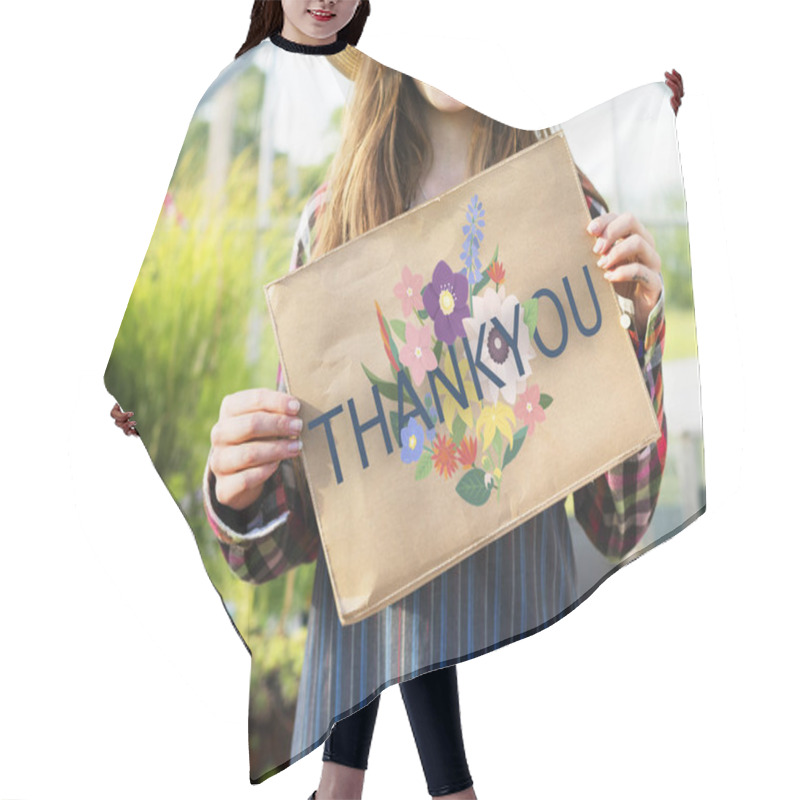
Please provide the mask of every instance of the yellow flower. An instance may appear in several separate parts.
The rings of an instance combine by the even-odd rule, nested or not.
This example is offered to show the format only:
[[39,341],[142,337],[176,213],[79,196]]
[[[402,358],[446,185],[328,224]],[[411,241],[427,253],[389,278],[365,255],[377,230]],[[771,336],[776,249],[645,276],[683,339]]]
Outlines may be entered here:
[[513,426],[516,420],[512,408],[506,404],[499,401],[494,405],[485,405],[478,418],[476,426],[476,431],[480,436],[482,428],[486,428],[483,437],[483,450],[486,451],[491,445],[495,437],[496,431],[500,431],[501,435],[508,439],[510,445],[513,440]]
[[[471,429],[473,425],[473,414],[470,405],[463,409],[453,395],[446,391],[440,391],[444,420],[450,433],[454,432],[452,426],[456,412],[464,422],[467,429]],[[457,389],[458,385],[452,364],[452,360],[448,354],[445,358],[444,373]],[[468,402],[479,402],[473,382],[463,380],[464,388]],[[459,369],[462,377],[469,374],[469,366],[465,358],[459,362]]]

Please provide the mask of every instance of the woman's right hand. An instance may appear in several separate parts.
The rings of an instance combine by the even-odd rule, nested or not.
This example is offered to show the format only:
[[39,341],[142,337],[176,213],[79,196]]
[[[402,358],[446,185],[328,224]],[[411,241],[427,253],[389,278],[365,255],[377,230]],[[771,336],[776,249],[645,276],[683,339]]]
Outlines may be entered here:
[[115,403],[111,411],[111,415],[114,419],[116,425],[124,431],[126,435],[131,435],[140,436],[136,427],[136,421],[132,419],[134,412],[130,411],[126,412],[122,411],[119,403]]
[[297,416],[300,406],[299,401],[287,393],[265,388],[255,388],[241,391],[225,396],[221,405],[219,419],[211,431],[211,450],[208,464],[216,479],[215,493],[219,502],[236,510],[242,510],[258,499],[263,485],[274,473],[282,460],[296,456],[302,448],[302,443],[298,437],[302,429],[302,420]]

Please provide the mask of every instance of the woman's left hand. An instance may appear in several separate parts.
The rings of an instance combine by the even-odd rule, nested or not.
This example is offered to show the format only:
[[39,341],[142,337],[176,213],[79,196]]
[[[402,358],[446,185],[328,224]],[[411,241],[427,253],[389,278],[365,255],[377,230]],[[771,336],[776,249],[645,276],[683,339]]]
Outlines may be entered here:
[[648,318],[662,291],[661,260],[655,248],[654,239],[648,230],[630,213],[606,213],[594,219],[587,227],[587,231],[597,238],[593,251],[598,255],[598,266],[604,270],[604,277],[613,283],[618,294],[634,302],[636,330],[640,338],[644,335]]

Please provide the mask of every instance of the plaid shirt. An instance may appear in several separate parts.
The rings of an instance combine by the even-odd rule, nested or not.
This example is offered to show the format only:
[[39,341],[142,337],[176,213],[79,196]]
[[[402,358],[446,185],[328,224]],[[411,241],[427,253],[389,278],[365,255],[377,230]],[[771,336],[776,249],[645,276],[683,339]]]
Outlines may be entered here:
[[[663,406],[662,361],[665,337],[663,280],[662,291],[648,318],[644,339],[640,341],[634,325],[628,330],[662,433],[658,440],[573,493],[575,516],[589,538],[601,553],[618,560],[636,546],[646,531],[656,507],[666,456],[667,429]],[[282,461],[277,471],[265,483],[259,499],[248,508],[238,512],[220,504],[215,497],[215,477],[206,464],[203,487],[206,515],[227,562],[234,573],[245,581],[260,583],[276,578],[294,566],[316,560],[320,553],[319,534],[304,472],[299,457]],[[304,207],[293,248],[290,272],[304,265],[311,250],[315,217],[324,205],[327,187],[323,184]],[[588,179],[582,178],[587,204],[593,218],[605,211]],[[279,365],[277,389],[286,392],[286,387]]]

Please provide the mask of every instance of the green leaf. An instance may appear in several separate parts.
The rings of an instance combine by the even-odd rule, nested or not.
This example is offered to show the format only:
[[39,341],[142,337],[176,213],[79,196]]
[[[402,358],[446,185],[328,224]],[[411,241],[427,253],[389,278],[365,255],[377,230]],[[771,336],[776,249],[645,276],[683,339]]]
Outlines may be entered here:
[[516,456],[519,452],[525,439],[527,433],[528,427],[526,426],[514,433],[512,444],[507,447],[502,462],[502,468],[509,464]]
[[396,332],[401,341],[405,343],[406,341],[406,322],[399,320],[392,320],[391,325],[392,329]]
[[428,451],[423,451],[416,468],[415,475],[415,480],[421,480],[428,476],[432,470],[433,467],[432,456]]
[[464,421],[460,416],[457,415],[453,423],[453,428],[452,437],[456,447],[459,447],[466,431],[466,425]]
[[382,380],[372,373],[362,362],[362,367],[367,377],[373,385],[377,386],[380,393],[388,399],[396,402],[398,398],[397,384]]
[[491,487],[486,486],[484,478],[485,474],[483,470],[473,468],[468,471],[460,480],[456,487],[456,492],[467,502],[475,506],[481,506],[487,502],[491,494]]
[[499,244],[498,244],[495,249],[492,259],[492,261],[497,261],[498,256],[499,252]]
[[426,310],[422,309],[423,310],[418,310],[418,312],[420,319],[425,320],[429,318],[429,316]]
[[492,473],[494,468],[493,463],[488,455],[484,455],[482,460],[482,464],[486,472]]
[[382,320],[388,334],[390,348],[393,355],[397,364],[400,365],[401,363],[399,355],[399,352],[393,337],[391,334],[391,329],[388,322],[387,318],[382,314]]
[[433,348],[433,352],[436,359],[437,365],[439,364],[444,343],[440,340],[437,340]]
[[534,333],[538,318],[538,298],[530,298],[525,301],[522,304],[524,310],[523,321],[528,328],[531,339],[533,339]]
[[482,273],[481,277],[472,287],[471,292],[473,297],[478,293],[488,284],[490,280],[488,270],[487,270]]
[[499,462],[502,453],[503,438],[501,433],[499,429],[497,429],[493,440],[492,445],[497,454]]
[[540,394],[540,404],[543,409],[547,408],[551,405],[553,401],[552,397],[546,394]]

